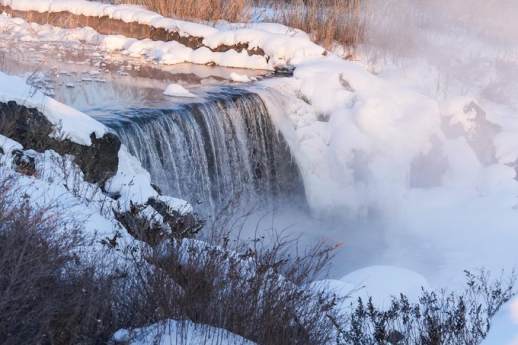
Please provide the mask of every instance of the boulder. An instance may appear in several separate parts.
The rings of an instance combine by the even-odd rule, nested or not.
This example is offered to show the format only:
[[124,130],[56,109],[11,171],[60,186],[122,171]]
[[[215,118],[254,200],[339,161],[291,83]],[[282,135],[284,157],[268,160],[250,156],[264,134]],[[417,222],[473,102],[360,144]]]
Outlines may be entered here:
[[113,210],[116,218],[132,236],[152,246],[156,246],[164,240],[169,239],[173,239],[192,238],[201,230],[204,224],[191,210],[184,212],[181,210],[173,208],[166,202],[157,198],[150,198],[147,203],[139,205],[131,203],[129,211],[123,211]]
[[12,158],[15,169],[17,172],[28,176],[34,176],[36,173],[36,169],[35,160],[34,156],[30,154],[30,152],[20,150],[16,150],[12,151]]

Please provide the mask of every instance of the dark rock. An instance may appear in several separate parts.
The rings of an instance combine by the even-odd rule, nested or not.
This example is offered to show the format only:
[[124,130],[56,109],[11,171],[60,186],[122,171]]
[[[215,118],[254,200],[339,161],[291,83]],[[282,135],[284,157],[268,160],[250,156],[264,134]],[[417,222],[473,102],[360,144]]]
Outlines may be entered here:
[[94,132],[90,136],[92,144],[88,146],[78,144],[66,138],[57,139],[50,136],[56,130],[48,119],[39,110],[21,105],[11,101],[6,103],[0,102],[0,133],[18,142],[26,148],[41,152],[51,149],[62,155],[69,154],[75,157],[74,161],[81,169],[87,182],[98,184],[102,187],[107,180],[116,174],[118,166],[118,152],[121,145],[120,141],[114,134],[108,133],[98,139]]
[[275,67],[274,74],[274,76],[279,77],[292,77],[294,73],[295,67],[291,66],[281,66],[279,67]]
[[130,206],[130,210],[125,212],[120,212],[114,209],[114,214],[116,218],[128,232],[131,236],[152,246],[155,246],[167,238],[168,230],[163,223],[154,222],[142,214],[142,211],[148,206],[144,205],[137,205],[132,203]]
[[388,343],[394,345],[402,344],[404,339],[404,337],[402,333],[398,331],[394,330],[388,334],[387,339]]
[[14,150],[12,153],[13,158],[13,163],[15,166],[15,170],[19,173],[29,176],[35,176],[36,172],[35,158],[26,152],[19,150]]
[[171,235],[175,238],[192,238],[203,228],[203,222],[198,219],[195,215],[191,213],[181,214],[177,211],[170,208],[168,204],[160,200],[151,197],[146,204],[150,206],[158,212],[163,218],[165,223],[170,227]]
[[162,195],[162,192],[159,186],[155,184],[151,183],[151,187],[160,195]]
[[[193,238],[202,228],[204,223],[196,215],[191,213],[181,214],[175,210],[173,210],[164,202],[153,198],[143,205],[130,204],[130,211],[122,212],[114,210],[115,217],[133,237],[150,245],[154,246],[166,239],[170,239]],[[162,216],[163,222],[158,222],[149,218],[149,213],[144,214],[142,211],[149,207],[152,208],[156,214]]]

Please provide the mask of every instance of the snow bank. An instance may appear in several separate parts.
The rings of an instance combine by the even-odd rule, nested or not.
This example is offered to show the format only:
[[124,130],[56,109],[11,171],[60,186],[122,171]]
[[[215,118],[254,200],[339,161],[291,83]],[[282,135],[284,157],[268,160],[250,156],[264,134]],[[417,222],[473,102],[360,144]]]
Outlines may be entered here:
[[356,303],[359,297],[365,302],[372,298],[375,305],[381,308],[387,307],[390,303],[393,297],[397,298],[402,294],[406,295],[411,303],[415,303],[419,301],[423,289],[430,290],[430,287],[426,279],[421,275],[415,272],[402,268],[391,266],[370,266],[353,272],[338,280],[332,279],[317,281],[311,284],[310,288],[317,292],[331,293],[343,300],[340,308],[344,308],[344,312],[350,311],[350,303]]
[[[0,4],[22,11],[55,12],[67,11],[76,15],[81,15],[117,19],[129,23],[135,22],[178,33],[182,36],[198,37],[203,39],[204,46],[194,50],[177,42],[162,42],[147,40],[137,40],[120,36],[93,35],[91,29],[49,29],[45,25],[46,36],[39,31],[33,32],[29,31],[22,36],[24,40],[30,39],[31,34],[39,36],[39,39],[52,40],[59,36],[60,40],[74,39],[98,44],[108,51],[122,50],[133,56],[144,56],[164,64],[175,64],[185,62],[200,64],[214,63],[221,66],[271,70],[278,65],[297,64],[307,59],[322,56],[326,50],[312,42],[307,35],[275,24],[266,24],[249,26],[237,25],[222,25],[215,27],[167,18],[137,6],[127,5],[111,5],[83,0],[46,0],[40,1],[18,0],[1,0]],[[248,49],[258,48],[264,52],[266,56],[250,54],[245,50],[238,52],[234,48],[221,53],[210,50],[223,46],[234,47],[242,44],[248,45]],[[13,20],[18,26],[24,24],[18,20]],[[34,28],[39,26],[35,24],[27,24]]]
[[245,339],[226,330],[205,325],[194,323],[190,321],[184,321],[169,320],[134,330],[119,330],[114,334],[113,339],[116,343],[126,343],[129,345],[182,345],[207,344],[230,345],[252,345],[256,344]]
[[[4,152],[0,156],[0,178],[8,180],[13,191],[24,198],[20,197],[20,203],[26,198],[34,207],[41,208],[51,207],[59,212],[58,216],[64,227],[63,231],[68,231],[66,224],[81,224],[81,230],[86,242],[98,247],[100,239],[112,238],[119,232],[120,228],[118,224],[113,218],[111,207],[116,207],[114,200],[103,194],[97,186],[84,181],[82,172],[72,161],[70,157],[66,158],[61,157],[55,152],[50,150],[43,153],[30,151],[31,156],[35,161],[36,172],[34,176],[28,176],[17,172],[13,163],[12,150],[22,150],[22,145],[0,134],[0,146]],[[120,240],[121,246],[131,240],[128,236],[123,236]]]
[[362,214],[369,206],[379,207],[390,206],[392,197],[398,189],[408,187],[410,168],[415,158],[432,150],[432,137],[441,135],[438,103],[411,90],[398,87],[375,76],[357,64],[332,57],[307,62],[297,66],[292,79],[265,81],[261,84],[276,91],[272,92],[265,91],[261,93],[276,124],[287,140],[299,166],[305,183],[307,198],[316,214],[323,213],[327,214],[348,212],[353,215]]
[[204,37],[217,32],[217,30],[207,25],[200,24],[168,18],[161,16],[154,12],[145,9],[139,6],[129,5],[111,5],[98,2],[83,0],[40,0],[36,1],[30,0],[1,0],[0,4],[11,7],[13,9],[23,11],[36,11],[41,13],[48,12],[54,13],[66,11],[78,15],[98,17],[106,17],[123,21],[127,23],[135,22],[180,33],[183,36],[191,36]]
[[325,49],[315,44],[305,37],[293,37],[282,34],[274,34],[270,32],[253,29],[240,29],[236,30],[218,32],[204,38],[203,43],[209,47],[214,49],[221,45],[226,45],[230,46],[241,43],[248,43],[249,48],[261,48],[272,60],[273,65],[298,64],[309,58],[315,58],[324,54]]
[[502,310],[496,315],[492,325],[491,331],[488,336],[483,342],[482,345],[518,345],[518,298],[516,298],[508,304],[503,306]]
[[197,49],[193,49],[174,41],[165,42],[161,41],[153,41],[149,39],[139,40],[119,35],[101,35],[91,28],[87,27],[72,29],[64,29],[48,25],[41,25],[34,23],[29,23],[19,18],[12,18],[2,14],[0,18],[0,27],[4,35],[8,35],[9,39],[23,41],[75,42],[80,42],[93,45],[108,53],[116,51],[132,57],[143,58],[164,65],[170,65],[183,63],[206,64],[212,64],[224,67],[233,67],[263,70],[273,70],[275,66],[272,60],[266,56],[256,55],[249,55],[245,50],[238,52],[232,49],[222,52],[214,52],[205,46]]
[[393,297],[399,297],[402,293],[412,302],[418,302],[419,298],[422,294],[422,289],[430,290],[429,284],[423,276],[410,270],[391,266],[370,266],[353,272],[341,278],[340,281],[346,284],[346,286],[352,286],[356,288],[352,295],[354,299],[361,297],[365,302],[371,296],[375,304],[382,306],[388,305]]

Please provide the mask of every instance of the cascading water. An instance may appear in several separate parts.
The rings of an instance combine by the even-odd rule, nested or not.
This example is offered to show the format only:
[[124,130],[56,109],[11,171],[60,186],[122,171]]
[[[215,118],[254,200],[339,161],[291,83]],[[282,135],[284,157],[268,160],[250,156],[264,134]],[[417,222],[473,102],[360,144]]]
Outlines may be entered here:
[[303,197],[304,190],[298,169],[281,134],[274,128],[265,105],[259,96],[248,91],[229,88],[210,95],[203,100],[187,104],[180,104],[168,109],[160,108],[113,110],[110,115],[97,117],[118,134],[122,141],[150,172],[154,181],[166,194],[183,198],[195,204],[201,204],[202,212],[214,212],[239,199],[240,204],[248,205],[274,201],[287,196],[298,198]]

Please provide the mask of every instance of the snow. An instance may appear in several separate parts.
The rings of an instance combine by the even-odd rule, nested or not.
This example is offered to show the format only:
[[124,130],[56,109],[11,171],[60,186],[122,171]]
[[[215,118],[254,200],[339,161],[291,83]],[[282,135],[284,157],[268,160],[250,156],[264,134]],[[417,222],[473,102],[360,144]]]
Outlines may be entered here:
[[[11,31],[19,40],[30,40],[39,39],[48,41],[57,40],[77,40],[99,45],[107,51],[122,51],[131,56],[143,56],[163,64],[175,64],[186,62],[201,64],[214,64],[227,67],[273,70],[275,66],[300,63],[307,59],[323,56],[325,50],[311,41],[307,35],[276,24],[234,25],[221,25],[217,28],[207,25],[188,22],[167,18],[137,6],[129,5],[111,5],[83,0],[45,0],[39,1],[17,0],[1,0],[0,4],[19,10],[32,10],[42,12],[54,12],[67,11],[77,15],[100,17],[106,16],[113,19],[119,19],[127,23],[135,22],[180,33],[181,36],[191,36],[202,37],[205,46],[194,50],[177,42],[160,42],[147,39],[137,40],[117,35],[100,35],[90,28],[62,29],[45,25],[29,24],[19,19],[1,18],[0,27]],[[261,48],[267,56],[249,55],[246,51],[238,52],[232,49],[225,52],[214,52],[207,48],[216,48],[221,45],[233,46],[242,43],[248,44],[250,49]]]
[[130,341],[130,333],[129,331],[124,329],[119,329],[121,330],[116,331],[114,335],[113,336],[113,340],[117,343],[126,343]]
[[139,161],[134,156],[130,155],[125,146],[122,146],[119,152],[119,166],[116,175],[109,179],[106,183],[106,187],[107,192],[114,194],[120,193],[120,198],[118,201],[122,210],[129,210],[131,202],[139,204],[143,204],[153,197],[158,197],[158,193],[151,185],[151,178],[149,172],[143,168]]
[[189,214],[194,212],[194,210],[191,204],[184,200],[176,198],[170,196],[166,196],[162,195],[157,197],[158,200],[166,204],[168,207],[170,211],[175,211],[179,213],[180,215],[184,215]]
[[147,39],[139,40],[118,35],[101,35],[89,27],[70,29],[64,29],[47,25],[40,25],[33,23],[29,23],[19,18],[11,18],[2,13],[0,17],[0,28],[4,34],[9,35],[10,39],[24,41],[74,42],[80,42],[98,47],[106,52],[116,52],[137,58],[143,58],[164,65],[171,65],[183,63],[208,64],[213,64],[225,67],[233,67],[264,70],[273,70],[275,66],[272,60],[260,55],[249,55],[246,51],[238,52],[232,49],[224,52],[214,52],[205,46],[197,49],[193,49],[174,41],[164,42]]
[[[30,151],[31,156],[35,158],[36,172],[35,176],[28,176],[17,173],[14,169],[11,153],[13,149],[23,149],[19,143],[0,135],[0,144],[5,154],[0,155],[0,175],[2,179],[9,179],[13,191],[20,195],[24,195],[30,203],[36,207],[51,208],[59,213],[57,215],[65,228],[61,231],[69,231],[68,225],[81,224],[81,230],[86,243],[92,243],[92,248],[100,249],[99,241],[104,238],[113,237],[120,229],[111,212],[111,207],[115,207],[113,200],[103,194],[97,186],[84,182],[82,173],[76,165],[67,157],[63,158],[53,151],[48,151],[41,153]],[[126,236],[121,239],[121,245],[128,244],[130,239]]]
[[492,325],[492,328],[487,339],[485,339],[482,345],[518,345],[518,298],[516,298],[507,305],[504,305],[503,309],[496,316]]
[[375,305],[381,308],[389,306],[393,298],[398,298],[402,293],[406,296],[412,304],[418,302],[423,290],[430,290],[430,286],[427,280],[421,275],[413,271],[399,267],[389,266],[369,266],[350,273],[340,279],[329,279],[317,281],[311,284],[310,288],[317,292],[327,292],[335,295],[343,300],[340,307],[345,312],[349,311],[351,303],[355,304],[359,297],[365,302],[372,298]]
[[0,3],[5,6],[8,6],[16,10],[26,11],[31,10],[41,12],[59,12],[66,11],[78,15],[101,17],[107,16],[108,18],[121,20],[127,23],[135,22],[173,31],[177,31],[183,36],[191,36],[204,37],[217,31],[211,26],[167,18],[163,17],[154,12],[150,11],[138,6],[130,5],[113,5],[83,0],[40,0],[36,1],[28,0],[2,0]]
[[23,149],[23,146],[17,142],[13,140],[2,135],[0,135],[0,148],[2,148],[3,152],[8,155],[13,151],[15,150],[19,150]]
[[71,140],[79,144],[86,145],[91,145],[90,133],[95,133],[97,137],[102,137],[106,132],[106,128],[101,124],[87,115],[80,112],[72,108],[60,103],[27,85],[23,78],[6,75],[6,74],[0,71],[0,102],[14,101],[27,107],[37,108],[41,112],[43,112],[49,121],[60,130],[52,134],[58,138],[64,133]]
[[388,266],[369,266],[355,271],[339,279],[347,286],[352,286],[356,288],[352,296],[355,299],[360,296],[365,302],[371,296],[375,304],[382,306],[389,304],[393,297],[399,297],[402,293],[412,302],[418,302],[419,298],[422,294],[422,290],[430,290],[430,286],[426,279],[422,275],[410,270],[398,267]]
[[254,345],[254,343],[223,329],[218,328],[186,321],[167,320],[146,327],[133,330],[120,330],[116,332],[113,338],[115,341],[122,342],[129,340],[128,345],[196,345],[207,344],[230,345]]
[[241,82],[245,83],[246,82],[250,82],[251,80],[248,76],[236,73],[237,72],[232,72],[230,75],[231,80],[232,80],[236,82]]
[[168,96],[179,97],[193,98],[197,97],[197,96],[186,89],[186,88],[179,84],[169,84],[164,92],[164,95]]

